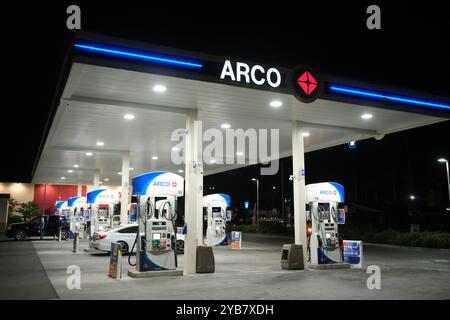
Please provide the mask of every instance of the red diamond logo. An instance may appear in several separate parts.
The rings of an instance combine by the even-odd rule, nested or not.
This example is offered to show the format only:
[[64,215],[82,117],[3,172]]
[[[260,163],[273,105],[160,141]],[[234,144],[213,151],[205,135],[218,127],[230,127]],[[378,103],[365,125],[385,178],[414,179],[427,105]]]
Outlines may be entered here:
[[299,85],[307,96],[308,96],[317,88],[318,84],[316,80],[311,74],[309,71],[305,71],[297,80],[298,85]]
[[172,185],[174,188],[177,187],[177,183],[174,181],[172,184]]

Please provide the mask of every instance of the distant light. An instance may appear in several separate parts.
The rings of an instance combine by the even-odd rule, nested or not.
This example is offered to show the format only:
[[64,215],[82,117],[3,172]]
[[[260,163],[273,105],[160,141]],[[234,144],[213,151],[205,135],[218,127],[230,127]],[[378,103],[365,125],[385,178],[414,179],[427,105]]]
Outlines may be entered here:
[[99,180],[98,184],[102,184],[101,180],[100,182]]
[[95,145],[100,146],[104,146],[104,142],[100,141],[99,141],[95,143],[97,144]]
[[273,190],[276,190],[276,186],[273,186]]
[[67,170],[68,173],[73,173],[73,170]]
[[166,91],[167,89],[167,87],[163,85],[156,85],[154,86],[153,87],[153,91],[158,93],[162,93]]
[[354,141],[350,141],[348,144],[348,147],[351,149],[355,149],[356,147],[356,141],[352,140]]
[[438,161],[438,162],[445,163],[447,162],[447,159],[443,158],[439,158]]
[[136,118],[135,117],[133,114],[125,114],[124,117],[124,119],[128,120],[132,120]]
[[78,164],[74,164],[73,167],[75,168],[79,168],[79,165]]
[[412,200],[415,200],[415,196],[414,195],[410,195],[410,197],[408,197]]
[[152,160],[158,160],[159,159],[158,156],[154,156],[153,155]]
[[278,100],[273,100],[272,102],[271,100],[270,106],[274,108],[279,108],[284,104],[280,101]]
[[105,178],[104,181],[107,181],[105,182],[109,181],[109,178]]
[[367,120],[372,119],[373,117],[373,115],[368,113],[364,113],[366,114],[362,114],[361,117],[362,119]]
[[250,179],[253,181],[257,181],[257,179],[255,178]]
[[118,175],[122,175],[122,172],[118,172]]
[[87,151],[86,156],[91,156],[94,154],[92,152],[88,152]]
[[170,150],[175,151],[179,151],[179,148],[177,147],[172,147],[172,149]]
[[245,153],[238,151],[240,152],[236,152],[236,155],[239,156],[243,156],[244,154]]
[[225,123],[221,125],[222,130],[223,129],[227,129],[231,128],[231,125],[227,123]]
[[217,161],[214,159],[212,159],[208,162],[211,164],[215,164]]
[[59,179],[64,180],[66,179],[66,177],[62,177]]
[[178,173],[184,173],[184,171],[182,170],[178,170]]
[[309,137],[310,135],[310,133],[308,132],[303,132],[303,137]]
[[134,169],[135,168],[131,167],[130,166],[129,171],[133,171]]

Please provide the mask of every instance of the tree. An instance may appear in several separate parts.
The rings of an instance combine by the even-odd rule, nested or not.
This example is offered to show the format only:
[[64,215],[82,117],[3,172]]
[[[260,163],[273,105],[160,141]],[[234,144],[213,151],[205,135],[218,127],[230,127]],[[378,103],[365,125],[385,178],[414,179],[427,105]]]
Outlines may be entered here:
[[19,209],[17,209],[17,212],[21,214],[26,221],[30,220],[33,217],[39,215],[41,211],[39,205],[35,204],[35,203],[31,201],[29,202],[20,204]]
[[13,216],[16,211],[16,207],[19,206],[19,202],[13,198],[11,197],[8,202],[8,216]]

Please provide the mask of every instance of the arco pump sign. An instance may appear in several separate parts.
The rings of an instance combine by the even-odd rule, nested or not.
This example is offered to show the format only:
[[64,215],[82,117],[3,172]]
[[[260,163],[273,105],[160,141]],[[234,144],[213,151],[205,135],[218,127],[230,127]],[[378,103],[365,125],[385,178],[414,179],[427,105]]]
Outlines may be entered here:
[[[305,66],[299,66],[293,70],[291,76],[286,77],[284,73],[277,68],[273,67],[267,67],[257,64],[250,64],[237,61],[225,60],[220,73],[220,80],[232,83],[233,84],[243,86],[249,86],[264,89],[285,89],[289,93],[289,87],[292,87],[292,92],[299,101],[306,103],[310,103],[316,100],[321,87],[318,75],[314,70]],[[290,79],[291,83],[288,86],[286,79]]]

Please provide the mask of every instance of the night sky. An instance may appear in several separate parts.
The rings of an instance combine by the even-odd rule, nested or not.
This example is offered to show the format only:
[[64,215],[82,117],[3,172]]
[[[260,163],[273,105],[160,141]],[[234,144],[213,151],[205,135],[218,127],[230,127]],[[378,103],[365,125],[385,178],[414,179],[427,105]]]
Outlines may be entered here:
[[[370,31],[365,26],[367,5],[340,4],[292,4],[288,2],[270,8],[260,1],[243,8],[241,2],[217,2],[187,7],[183,2],[160,6],[148,1],[147,6],[136,2],[60,2],[51,5],[31,4],[4,10],[3,15],[15,17],[6,30],[9,45],[7,67],[12,69],[15,80],[10,102],[3,102],[3,113],[7,115],[2,124],[3,149],[0,170],[0,182],[29,182],[66,50],[72,33],[65,28],[66,8],[69,4],[79,4],[82,11],[82,30],[179,48],[288,67],[301,63],[313,66],[320,72],[341,75],[365,82],[403,87],[421,94],[437,96],[443,102],[450,101],[449,87],[450,65],[448,12],[442,4],[413,4],[406,2],[397,7],[379,2],[382,12],[382,30]],[[307,183],[332,180],[345,184],[348,200],[380,208],[395,203],[406,205],[408,194],[415,194],[421,202],[424,198],[437,200],[428,202],[442,208],[446,201],[445,169],[435,161],[439,156],[450,157],[450,126],[448,122],[390,135],[379,141],[372,139],[359,142],[357,150],[349,150],[346,145],[306,154]],[[242,206],[244,200],[254,201],[254,183],[250,182],[251,177],[259,172],[257,166],[246,168],[205,178],[206,192],[209,186],[215,186],[217,191],[231,193],[235,204]],[[279,207],[281,177],[261,177],[262,208]],[[292,170],[291,159],[284,159],[286,197],[292,199],[292,187],[287,178]],[[239,188],[235,183],[236,179],[243,179]]]

